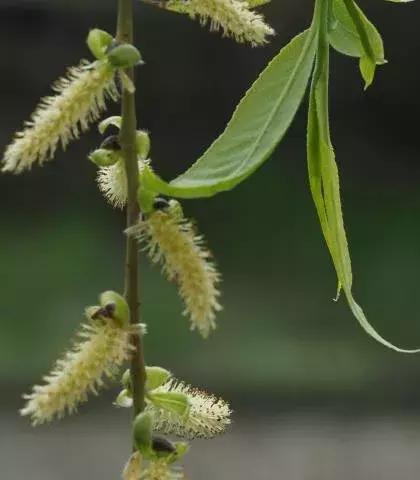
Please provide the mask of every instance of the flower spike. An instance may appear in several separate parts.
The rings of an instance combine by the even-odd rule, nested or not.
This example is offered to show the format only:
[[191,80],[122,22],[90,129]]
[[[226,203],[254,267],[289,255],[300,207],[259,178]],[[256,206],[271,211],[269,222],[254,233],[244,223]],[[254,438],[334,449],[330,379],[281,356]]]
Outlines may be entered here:
[[97,307],[91,307],[86,310],[88,322],[82,326],[79,336],[82,341],[76,342],[71,351],[66,353],[63,359],[58,360],[52,372],[44,378],[46,384],[34,386],[31,394],[25,396],[27,403],[21,411],[22,416],[31,416],[33,425],[41,424],[74,412],[79,404],[86,401],[89,392],[96,394],[98,388],[104,386],[104,377],[113,378],[117,370],[130,355],[130,348],[129,337],[131,332],[130,328],[117,319],[108,316],[109,312],[105,308]]
[[120,96],[115,81],[115,69],[107,62],[100,61],[90,64],[86,61],[82,61],[80,65],[69,69],[66,77],[60,78],[52,88],[57,94],[42,99],[29,122],[27,122],[24,129],[16,134],[14,141],[7,147],[3,160],[3,171],[18,173],[31,168],[33,164],[37,163],[41,165],[46,161],[52,159],[59,144],[65,149],[71,140],[78,138],[80,133],[86,131],[91,123],[98,119],[100,115],[106,108],[106,98],[116,99]]
[[173,434],[183,438],[191,439],[198,438],[212,438],[224,432],[231,422],[231,410],[228,404],[223,400],[208,393],[192,387],[182,382],[172,379],[167,384],[154,391],[159,393],[171,392],[180,393],[186,395],[190,405],[189,415],[184,417],[176,414],[166,409],[156,407],[153,403],[149,403],[146,410],[152,412],[154,417],[154,425],[155,429],[165,434]]
[[266,23],[261,15],[251,10],[248,2],[241,0],[168,0],[166,8],[173,11],[187,14],[193,19],[198,18],[203,26],[209,24],[211,31],[217,31],[221,30],[224,36],[228,36],[234,38],[237,42],[242,43],[247,42],[254,46],[262,45],[268,42],[266,38],[274,34],[274,30]]
[[203,237],[197,234],[191,222],[184,218],[178,202],[171,200],[167,209],[154,211],[147,218],[140,220],[138,224],[127,231],[127,233],[135,236],[143,246],[153,263],[162,263],[163,271],[169,281],[174,281],[178,284],[180,295],[186,306],[184,313],[190,317],[192,330],[196,329],[206,338],[215,327],[215,314],[222,309],[217,298],[221,295],[218,288],[220,276],[214,264],[210,261],[211,255],[204,245]]

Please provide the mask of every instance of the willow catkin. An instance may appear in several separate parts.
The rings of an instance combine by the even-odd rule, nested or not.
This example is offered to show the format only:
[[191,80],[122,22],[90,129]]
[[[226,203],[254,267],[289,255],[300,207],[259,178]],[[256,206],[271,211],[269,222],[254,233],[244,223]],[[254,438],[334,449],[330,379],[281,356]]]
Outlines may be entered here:
[[182,382],[172,379],[166,384],[154,392],[178,392],[187,396],[190,406],[189,414],[184,418],[171,411],[157,407],[151,403],[147,405],[147,411],[153,412],[154,426],[158,431],[167,434],[173,434],[186,439],[203,438],[212,438],[217,435],[222,434],[231,423],[231,410],[227,402],[208,393],[190,386]]
[[32,392],[24,397],[28,401],[20,413],[24,416],[30,416],[34,425],[41,424],[74,412],[79,404],[87,400],[89,391],[96,394],[98,388],[103,386],[105,377],[111,378],[115,375],[117,368],[123,364],[129,357],[130,349],[129,336],[131,330],[110,318],[101,318],[95,319],[89,318],[88,322],[83,325],[79,335],[80,341],[76,342],[71,350],[67,352],[63,358],[57,361],[55,366],[51,373],[44,377],[45,384],[34,386]]
[[233,37],[238,43],[248,42],[253,46],[262,45],[267,42],[267,37],[274,34],[274,30],[270,26],[266,24],[263,17],[249,8],[248,2],[240,0],[170,0],[166,7],[167,9],[187,14],[193,19],[198,18],[203,25],[209,24],[211,30],[221,30],[225,36]]
[[204,243],[203,237],[197,234],[191,222],[173,213],[173,208],[167,211],[154,211],[145,219],[140,220],[136,226],[130,229],[127,233],[133,235],[142,243],[152,262],[161,264],[165,275],[171,281],[175,281],[179,288],[179,293],[185,304],[184,314],[190,316],[191,329],[196,329],[206,338],[215,326],[216,312],[222,310],[218,300],[220,293],[218,287],[221,277],[211,259],[211,255]]
[[106,101],[108,97],[115,100],[120,96],[115,81],[115,69],[106,62],[96,62],[92,65],[83,60],[80,65],[69,69],[66,77],[60,78],[52,88],[57,94],[43,98],[23,130],[17,133],[14,140],[7,148],[4,155],[2,170],[14,173],[20,173],[31,168],[34,163],[42,164],[46,161],[52,159],[59,144],[65,149],[70,141],[79,137],[80,132],[86,131],[91,123],[98,119],[100,115],[106,108]]

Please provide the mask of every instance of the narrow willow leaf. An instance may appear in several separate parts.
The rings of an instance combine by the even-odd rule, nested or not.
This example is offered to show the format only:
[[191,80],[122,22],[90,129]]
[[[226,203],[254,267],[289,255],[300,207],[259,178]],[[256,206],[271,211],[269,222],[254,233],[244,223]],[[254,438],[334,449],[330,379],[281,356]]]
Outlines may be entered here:
[[380,343],[396,351],[407,353],[414,353],[420,350],[408,350],[397,347],[382,337],[369,323],[363,311],[353,298],[352,289],[352,272],[350,258],[342,214],[338,171],[330,138],[328,110],[329,47],[325,27],[324,34],[320,34],[320,38],[316,65],[311,89],[309,111],[307,149],[308,147],[308,166],[310,187],[320,221],[322,230],[336,270],[339,284],[339,289],[342,288],[345,294],[351,310],[356,318],[367,333]]
[[296,37],[277,55],[263,72],[239,104],[224,132],[191,168],[168,184],[150,170],[144,172],[142,182],[144,188],[174,197],[185,198],[207,197],[231,189],[249,176],[268,158],[289,127],[304,96],[312,69],[315,55],[316,37],[315,29],[312,28]]
[[376,67],[376,65],[380,65],[385,63],[383,41],[377,29],[367,18],[362,11],[353,0],[333,0],[331,12],[331,27],[329,33],[329,39],[331,46],[341,53],[351,56],[360,58],[360,70],[367,87],[372,83]]

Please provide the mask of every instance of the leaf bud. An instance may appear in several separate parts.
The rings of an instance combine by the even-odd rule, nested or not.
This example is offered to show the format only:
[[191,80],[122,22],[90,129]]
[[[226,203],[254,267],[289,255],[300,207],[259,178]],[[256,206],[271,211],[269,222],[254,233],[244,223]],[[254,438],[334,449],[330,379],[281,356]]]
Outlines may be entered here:
[[133,428],[133,432],[134,442],[137,449],[144,455],[150,455],[152,444],[152,432],[153,422],[151,413],[147,412],[142,412],[137,415],[134,421]]
[[98,29],[94,29],[89,32],[87,39],[87,44],[92,54],[99,60],[105,58],[107,50],[113,40],[113,38],[110,34],[105,31]]
[[105,291],[100,296],[100,303],[102,308],[108,317],[116,320],[123,325],[129,325],[130,313],[129,308],[127,303],[123,296],[113,291]]
[[115,164],[119,161],[120,157],[119,152],[103,148],[99,148],[91,153],[88,158],[92,162],[99,167],[107,167],[111,166]]
[[136,140],[137,152],[141,159],[147,159],[149,155],[151,147],[151,142],[149,134],[146,131],[142,130],[138,130],[136,136]]
[[137,48],[132,45],[127,43],[123,43],[115,46],[111,46],[108,50],[107,56],[110,64],[116,68],[129,68],[143,63],[141,55]]
[[126,389],[130,390],[132,389],[131,374],[130,370],[128,369],[127,369],[122,376],[121,381],[122,386]]
[[167,370],[163,368],[154,366],[148,367],[147,365],[146,370],[146,383],[145,388],[149,391],[153,390],[161,386],[167,382],[171,376],[171,373]]

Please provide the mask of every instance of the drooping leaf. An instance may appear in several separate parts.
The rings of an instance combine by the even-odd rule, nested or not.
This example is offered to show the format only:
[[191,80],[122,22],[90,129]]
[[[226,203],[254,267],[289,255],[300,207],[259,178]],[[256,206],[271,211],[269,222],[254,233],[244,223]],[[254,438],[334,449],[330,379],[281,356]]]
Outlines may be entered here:
[[310,187],[320,222],[323,234],[330,252],[337,275],[339,284],[339,291],[342,287],[353,314],[367,333],[380,343],[394,350],[405,353],[414,353],[420,350],[408,350],[397,347],[382,337],[372,326],[368,321],[363,311],[354,298],[352,292],[352,270],[342,213],[338,170],[330,137],[328,109],[329,47],[325,29],[325,35],[320,34],[316,65],[311,88],[309,111],[307,148],[308,152],[308,166]]
[[347,55],[360,58],[360,69],[367,88],[372,83],[374,76],[376,65],[380,65],[385,63],[383,41],[377,29],[367,18],[363,12],[353,0],[332,0],[329,37],[330,44],[339,52]]
[[290,125],[304,96],[313,66],[316,42],[315,29],[311,28],[294,38],[272,61],[249,90],[238,106],[231,120],[222,134],[190,169],[168,184],[149,169],[145,169],[141,182],[144,188],[174,197],[185,198],[207,197],[231,189],[249,176],[266,160],[283,137]]

